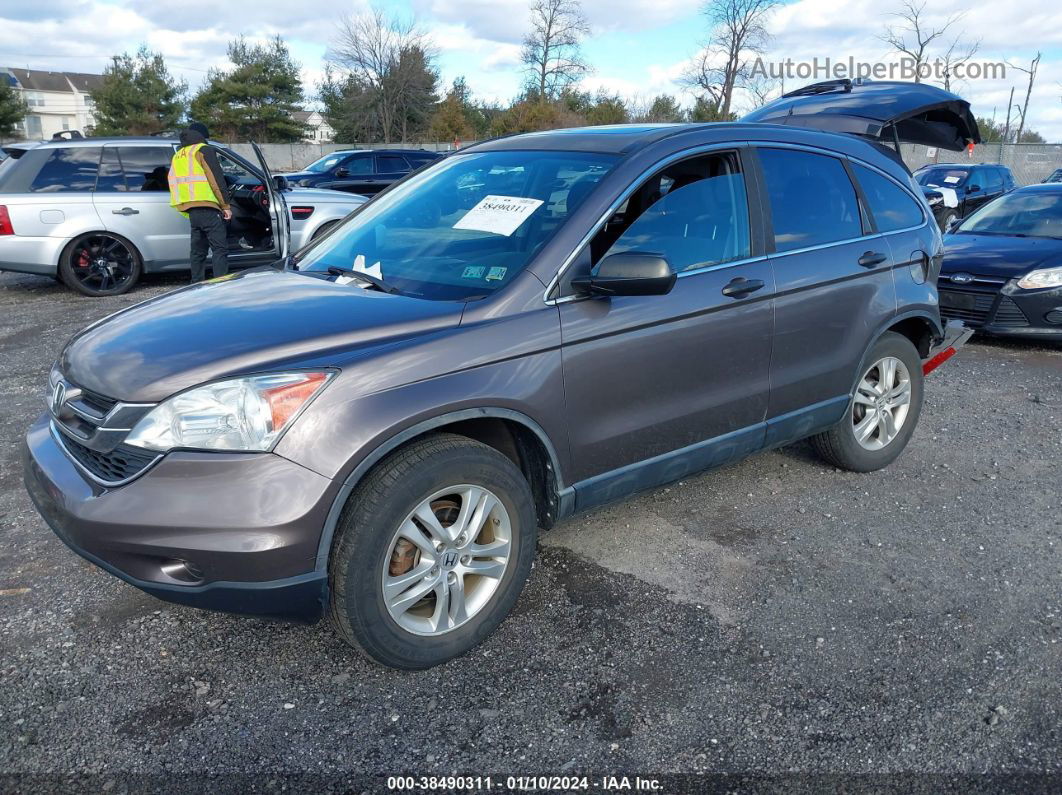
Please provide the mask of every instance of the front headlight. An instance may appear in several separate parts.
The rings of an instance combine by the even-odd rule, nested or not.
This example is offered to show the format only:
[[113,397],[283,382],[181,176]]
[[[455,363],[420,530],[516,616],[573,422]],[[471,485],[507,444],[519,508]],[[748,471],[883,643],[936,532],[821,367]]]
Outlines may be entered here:
[[1055,267],[1053,268],[1041,269],[1032,271],[1024,276],[1017,282],[1017,286],[1023,289],[1038,289],[1056,287],[1062,286],[1062,267]]
[[167,451],[176,448],[240,451],[267,451],[286,427],[335,374],[331,372],[304,372],[300,371],[234,379],[204,385],[174,396],[155,407],[137,423],[125,443],[152,450]]

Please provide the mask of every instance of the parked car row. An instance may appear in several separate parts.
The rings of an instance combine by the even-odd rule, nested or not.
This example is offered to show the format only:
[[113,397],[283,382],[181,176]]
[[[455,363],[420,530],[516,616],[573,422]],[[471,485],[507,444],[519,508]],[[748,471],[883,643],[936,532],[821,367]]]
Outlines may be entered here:
[[416,170],[441,158],[443,153],[421,150],[399,149],[382,149],[378,150],[341,150],[329,153],[310,164],[303,171],[283,174],[290,183],[297,186],[323,188],[371,196]]
[[965,217],[978,208],[1009,191],[1014,189],[1016,183],[1009,168],[999,164],[985,164],[940,163],[925,166],[914,171],[914,178],[922,187],[927,200],[942,231],[947,231],[950,225]]

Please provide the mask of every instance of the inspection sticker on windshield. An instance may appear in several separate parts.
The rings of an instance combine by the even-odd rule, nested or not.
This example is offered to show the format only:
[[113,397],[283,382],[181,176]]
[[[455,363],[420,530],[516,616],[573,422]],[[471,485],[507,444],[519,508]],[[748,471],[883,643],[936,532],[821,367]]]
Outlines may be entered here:
[[518,197],[487,195],[460,219],[452,228],[488,232],[510,237],[519,227],[537,208],[543,204],[542,200]]
[[947,183],[951,184],[958,183],[962,178],[958,176],[948,176],[943,180]]

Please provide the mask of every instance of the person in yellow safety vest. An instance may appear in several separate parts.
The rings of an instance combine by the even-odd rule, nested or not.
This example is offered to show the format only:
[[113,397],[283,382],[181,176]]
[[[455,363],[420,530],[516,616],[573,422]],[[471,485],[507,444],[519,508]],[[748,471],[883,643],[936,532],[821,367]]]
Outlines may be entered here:
[[213,277],[219,277],[228,274],[228,234],[226,224],[232,217],[227,184],[215,151],[207,143],[208,131],[204,124],[194,122],[180,134],[180,147],[172,158],[168,179],[172,207],[189,218],[191,229],[190,261],[192,283],[201,282],[205,276],[207,250],[211,252]]

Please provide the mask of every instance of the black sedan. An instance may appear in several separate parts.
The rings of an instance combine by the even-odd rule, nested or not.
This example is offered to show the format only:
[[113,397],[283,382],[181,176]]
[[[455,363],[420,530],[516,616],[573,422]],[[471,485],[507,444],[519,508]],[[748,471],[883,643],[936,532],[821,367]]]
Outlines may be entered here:
[[411,172],[442,157],[442,153],[421,150],[399,149],[381,150],[342,150],[330,153],[315,161],[300,172],[284,174],[290,184],[301,187],[311,187],[333,189],[368,196],[374,195]]
[[1018,189],[981,208],[944,237],[946,252],[938,284],[942,316],[956,318],[984,333],[1062,341],[1062,184],[1039,184]]

